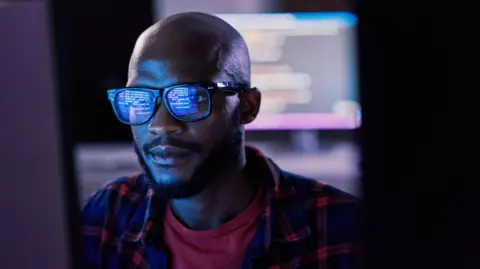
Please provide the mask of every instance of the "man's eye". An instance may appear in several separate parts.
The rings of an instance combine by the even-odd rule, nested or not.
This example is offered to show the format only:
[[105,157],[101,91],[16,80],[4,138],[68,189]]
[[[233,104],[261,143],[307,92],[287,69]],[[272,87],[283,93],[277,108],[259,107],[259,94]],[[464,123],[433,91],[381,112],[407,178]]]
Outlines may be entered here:
[[198,95],[196,99],[198,99],[196,101],[197,103],[206,101],[207,97],[202,95]]

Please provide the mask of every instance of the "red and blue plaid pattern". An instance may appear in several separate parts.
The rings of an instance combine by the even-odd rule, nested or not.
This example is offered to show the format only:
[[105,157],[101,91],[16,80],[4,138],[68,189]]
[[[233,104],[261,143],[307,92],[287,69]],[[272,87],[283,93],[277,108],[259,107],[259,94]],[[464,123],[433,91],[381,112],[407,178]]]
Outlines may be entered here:
[[[356,256],[356,244],[360,206],[357,198],[320,182],[287,172],[282,170],[256,149],[247,147],[247,163],[265,178],[266,189],[264,211],[257,230],[244,256],[240,269],[279,269],[296,268],[353,269],[358,267]],[[115,179],[93,195],[88,201],[83,212],[83,224],[85,251],[85,261],[88,269],[128,269],[139,268],[165,269],[169,268],[169,252],[162,238],[164,213],[166,206],[166,200],[156,196],[153,190],[149,188],[144,174]]]

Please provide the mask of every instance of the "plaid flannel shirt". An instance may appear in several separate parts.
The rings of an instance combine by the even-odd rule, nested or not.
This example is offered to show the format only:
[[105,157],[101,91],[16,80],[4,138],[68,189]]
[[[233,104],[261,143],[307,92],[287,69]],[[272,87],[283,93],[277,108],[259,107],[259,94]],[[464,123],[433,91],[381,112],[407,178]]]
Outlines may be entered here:
[[[352,269],[359,268],[356,257],[356,244],[359,210],[359,202],[357,198],[320,182],[284,171],[257,150],[247,147],[247,165],[254,166],[257,172],[265,174],[265,199],[264,210],[253,238],[244,255],[240,269],[271,269],[292,268]],[[139,268],[165,269],[169,268],[169,252],[162,238],[164,213],[166,206],[166,200],[156,196],[147,183],[145,173],[133,176],[120,178],[108,183],[88,200],[83,211],[83,226],[86,269],[128,269]]]

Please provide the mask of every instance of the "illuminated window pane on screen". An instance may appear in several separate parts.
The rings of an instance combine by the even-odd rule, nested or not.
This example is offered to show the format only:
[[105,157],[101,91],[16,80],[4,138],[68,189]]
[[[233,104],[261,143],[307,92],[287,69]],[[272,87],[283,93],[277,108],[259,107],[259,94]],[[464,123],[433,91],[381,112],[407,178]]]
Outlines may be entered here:
[[353,14],[342,12],[330,12],[328,13],[276,13],[254,14],[217,14],[237,29],[245,39],[249,48],[252,64],[252,85],[258,87],[262,93],[262,106],[258,119],[245,127],[251,130],[298,129],[354,129],[359,127],[361,119],[358,98],[355,41],[355,32],[357,19]]
[[116,103],[118,110],[119,116],[126,120],[135,120],[142,121],[146,118],[150,117],[155,107],[154,95],[148,91],[144,91],[136,89],[130,90],[125,90],[117,94],[116,99]]
[[188,115],[193,114],[198,112],[197,104],[198,94],[202,95],[202,91],[202,90],[198,91],[196,87],[177,87],[177,88],[170,90],[167,95],[168,101],[171,108],[174,114],[178,116],[184,115]]

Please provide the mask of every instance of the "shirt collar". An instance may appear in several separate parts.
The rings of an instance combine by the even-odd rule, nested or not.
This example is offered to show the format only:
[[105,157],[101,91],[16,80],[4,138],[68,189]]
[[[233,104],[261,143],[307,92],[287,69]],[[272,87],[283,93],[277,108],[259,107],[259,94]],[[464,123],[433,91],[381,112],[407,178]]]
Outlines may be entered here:
[[[311,235],[311,230],[308,224],[308,220],[293,183],[277,165],[256,148],[247,145],[246,150],[247,162],[257,173],[262,173],[264,180],[265,192],[264,209],[260,221],[258,229],[252,241],[251,248],[259,248],[268,249],[272,241],[283,242],[291,242],[301,240]],[[128,225],[126,230],[121,237],[122,242],[141,242],[149,245],[153,245],[161,249],[164,247],[163,236],[163,219],[166,207],[166,200],[154,195],[154,190],[149,188],[146,194],[134,213]],[[139,180],[146,180],[144,173]]]

